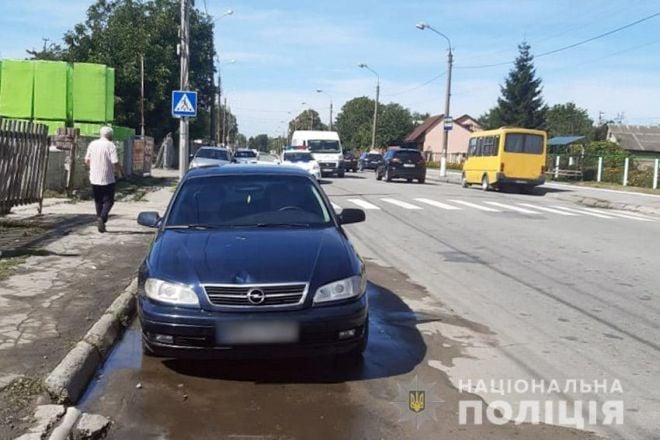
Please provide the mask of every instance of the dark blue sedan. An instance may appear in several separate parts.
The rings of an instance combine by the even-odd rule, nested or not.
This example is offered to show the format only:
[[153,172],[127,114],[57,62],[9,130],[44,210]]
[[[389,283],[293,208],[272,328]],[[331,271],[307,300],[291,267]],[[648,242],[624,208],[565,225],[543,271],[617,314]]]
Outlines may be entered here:
[[139,273],[139,316],[143,333],[144,350],[146,354],[176,357],[262,357],[317,354],[339,354],[359,358],[366,347],[368,336],[368,313],[365,266],[346,236],[341,225],[364,221],[364,211],[347,208],[336,215],[319,183],[305,171],[286,167],[247,165],[226,165],[219,167],[192,170],[183,178],[163,218],[154,212],[142,212],[137,221],[142,225],[159,229]]

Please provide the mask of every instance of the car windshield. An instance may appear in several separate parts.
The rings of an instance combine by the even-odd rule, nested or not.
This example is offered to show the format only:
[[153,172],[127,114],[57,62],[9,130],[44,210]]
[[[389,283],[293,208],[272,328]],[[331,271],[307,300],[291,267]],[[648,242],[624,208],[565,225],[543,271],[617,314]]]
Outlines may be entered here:
[[309,227],[328,226],[331,221],[330,214],[318,190],[307,177],[279,175],[228,175],[226,176],[208,176],[191,178],[185,182],[177,194],[166,222],[166,228],[197,227],[261,227],[276,226]]
[[312,157],[311,153],[305,152],[296,152],[292,153],[285,153],[284,156],[284,160],[290,162],[308,162],[312,160],[313,160],[313,155]]
[[237,158],[256,158],[257,154],[253,151],[249,150],[239,150],[235,152],[234,156]]
[[340,146],[339,141],[335,140],[308,140],[307,145],[311,152],[320,153],[336,153],[340,151]]
[[205,148],[198,150],[195,158],[206,158],[210,159],[223,160],[228,161],[228,154],[226,150],[215,149],[209,148]]

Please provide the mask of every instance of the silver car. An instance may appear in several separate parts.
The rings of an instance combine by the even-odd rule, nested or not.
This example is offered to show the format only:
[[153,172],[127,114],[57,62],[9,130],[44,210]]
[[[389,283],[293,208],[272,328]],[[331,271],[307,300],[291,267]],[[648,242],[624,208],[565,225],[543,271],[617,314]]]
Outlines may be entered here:
[[258,163],[259,156],[255,150],[249,149],[237,149],[234,154],[234,157],[237,163],[244,164],[254,164]]
[[212,166],[219,166],[227,164],[232,161],[231,154],[226,148],[216,147],[200,147],[195,154],[190,163],[189,169]]

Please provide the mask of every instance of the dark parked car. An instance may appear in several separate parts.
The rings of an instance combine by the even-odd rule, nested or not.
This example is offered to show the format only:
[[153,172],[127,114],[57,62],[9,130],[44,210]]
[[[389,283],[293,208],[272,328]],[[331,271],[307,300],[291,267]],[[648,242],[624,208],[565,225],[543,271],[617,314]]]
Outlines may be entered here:
[[383,156],[378,153],[363,153],[360,157],[358,163],[358,168],[360,171],[367,170],[375,170],[382,164],[383,160]]
[[381,164],[376,170],[376,178],[379,180],[384,179],[389,182],[393,179],[401,178],[411,182],[416,179],[421,183],[425,183],[426,171],[426,163],[420,152],[414,149],[391,149],[385,155]]
[[365,213],[358,209],[346,209],[336,215],[327,197],[314,178],[306,170],[281,166],[232,164],[219,167],[193,169],[184,177],[163,217],[154,212],[142,212],[137,219],[139,224],[158,229],[146,258],[139,270],[138,305],[145,354],[181,357],[253,357],[307,354],[340,354],[359,359],[368,339],[368,311],[365,266],[346,236],[342,225],[364,221]]
[[350,152],[346,152],[343,154],[344,162],[344,167],[346,171],[351,171],[356,172],[358,168],[358,160],[354,154]]

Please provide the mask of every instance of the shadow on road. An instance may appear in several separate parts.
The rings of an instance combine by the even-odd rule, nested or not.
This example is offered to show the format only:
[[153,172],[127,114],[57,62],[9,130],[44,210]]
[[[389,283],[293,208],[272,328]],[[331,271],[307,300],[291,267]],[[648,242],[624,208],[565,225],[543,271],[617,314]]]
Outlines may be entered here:
[[418,317],[395,293],[379,285],[370,284],[368,292],[370,304],[370,340],[362,362],[356,363],[329,357],[253,360],[187,360],[169,359],[163,361],[163,365],[182,375],[224,380],[245,381],[260,383],[336,383],[396,376],[410,372],[424,359],[427,349],[422,336],[416,327]]

